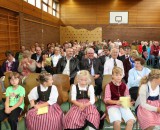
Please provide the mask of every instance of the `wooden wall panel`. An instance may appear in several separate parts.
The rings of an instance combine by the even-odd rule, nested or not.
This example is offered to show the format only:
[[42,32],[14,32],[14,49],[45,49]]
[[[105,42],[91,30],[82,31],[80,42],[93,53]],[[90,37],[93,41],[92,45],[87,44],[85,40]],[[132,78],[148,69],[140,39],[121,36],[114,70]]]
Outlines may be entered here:
[[66,26],[68,27],[60,27],[60,42],[61,44],[66,42],[67,41],[71,41],[71,40],[75,41],[75,40],[83,42],[89,41],[87,42],[98,41],[102,41],[102,29],[101,27],[97,27],[92,30],[81,29],[77,29],[70,26]]
[[28,3],[23,0],[0,0],[0,7],[2,7],[13,11],[20,12],[31,15],[32,16],[46,20],[52,22],[52,24],[53,24],[59,27],[60,20],[58,19],[60,18],[55,17],[52,15],[43,11],[40,9],[39,9],[36,7]]
[[129,24],[133,24],[137,25],[142,24],[160,24],[160,0],[60,0],[61,8],[61,19],[63,23],[63,24],[67,25],[78,24],[109,24],[109,12],[112,11],[128,11],[129,13]]

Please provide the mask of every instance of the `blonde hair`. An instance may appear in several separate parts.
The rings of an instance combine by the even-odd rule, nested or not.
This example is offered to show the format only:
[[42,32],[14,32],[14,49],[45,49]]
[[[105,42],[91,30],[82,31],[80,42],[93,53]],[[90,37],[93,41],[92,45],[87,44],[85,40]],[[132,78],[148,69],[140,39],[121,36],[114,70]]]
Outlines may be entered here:
[[112,71],[112,75],[115,74],[119,74],[123,75],[123,70],[119,67],[114,67]]
[[23,55],[23,58],[31,58],[31,54],[29,50],[25,50],[22,55]]
[[130,54],[131,57],[137,58],[138,56],[138,51],[136,50],[132,50]]
[[148,76],[144,76],[141,80],[140,82],[140,86],[143,84],[145,84],[149,81],[153,81],[151,80],[160,78],[160,70],[158,69],[152,69]]
[[82,76],[86,76],[87,80],[87,84],[91,84],[91,76],[89,72],[90,71],[84,70],[80,70],[82,71],[77,72],[77,78],[78,82],[79,80]]

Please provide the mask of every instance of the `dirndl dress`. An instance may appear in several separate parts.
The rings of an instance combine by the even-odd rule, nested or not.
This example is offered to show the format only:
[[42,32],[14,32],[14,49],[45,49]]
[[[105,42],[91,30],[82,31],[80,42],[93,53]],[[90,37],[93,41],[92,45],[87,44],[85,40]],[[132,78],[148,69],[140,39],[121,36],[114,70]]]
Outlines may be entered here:
[[26,116],[26,122],[27,130],[62,130],[63,128],[63,122],[62,117],[63,119],[63,113],[59,105],[56,103],[57,104],[50,105],[48,111],[48,113],[39,115],[37,115],[37,111],[38,110],[34,109],[29,110]]
[[[154,111],[150,111],[146,109],[140,105],[139,105],[137,113],[138,121],[142,130],[143,130],[149,127],[154,126],[160,125],[160,113],[158,113]],[[151,97],[150,95],[147,100],[147,103],[152,106],[159,107],[160,107],[160,103],[159,96]]]
[[[80,110],[80,108],[78,106],[74,105],[73,104],[71,108],[64,117],[64,129],[83,129],[87,126],[91,126],[92,128],[97,129],[99,128],[100,120],[100,115],[95,105],[90,105],[83,110]],[[88,94],[88,88],[87,91],[82,90],[80,91],[78,87],[79,86],[76,86],[77,94],[76,100],[81,103],[85,104],[89,102],[90,101],[87,92]]]

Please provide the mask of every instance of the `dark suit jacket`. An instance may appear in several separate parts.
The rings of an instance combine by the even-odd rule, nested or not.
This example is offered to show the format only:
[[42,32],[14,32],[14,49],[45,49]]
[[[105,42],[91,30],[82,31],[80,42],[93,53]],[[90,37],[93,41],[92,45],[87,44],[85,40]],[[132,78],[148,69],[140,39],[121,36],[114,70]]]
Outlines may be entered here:
[[[13,62],[12,66],[11,71],[16,72],[18,72],[18,68],[19,64],[18,60],[15,60],[15,62]],[[6,71],[6,61],[4,61],[1,68],[1,69],[2,74],[3,76]]]
[[125,59],[123,63],[125,76],[124,75],[124,80],[125,80],[127,84],[128,81],[128,75],[130,68],[131,70],[131,65],[128,57],[127,59]]
[[[80,70],[79,67],[79,60],[76,58],[72,57],[70,61],[70,65],[69,63],[70,67],[69,65],[70,69],[70,78],[74,78],[79,70]],[[62,73],[65,67],[67,62],[66,57],[61,57],[63,58],[60,58],[58,62],[56,67],[57,69],[57,73],[60,74]]]
[[[101,63],[99,59],[94,58],[93,61],[93,66],[95,74],[100,74],[101,77],[102,75],[103,68]],[[88,72],[90,68],[89,59],[83,59],[80,64],[80,69],[83,70],[88,70]]]
[[123,63],[126,58],[125,55],[121,55],[123,56],[118,56],[117,59],[121,60]]
[[[35,53],[31,55],[31,59],[32,59],[36,61],[37,61],[37,57],[36,53]],[[42,56],[41,55],[38,61],[39,62],[43,61],[42,60]]]

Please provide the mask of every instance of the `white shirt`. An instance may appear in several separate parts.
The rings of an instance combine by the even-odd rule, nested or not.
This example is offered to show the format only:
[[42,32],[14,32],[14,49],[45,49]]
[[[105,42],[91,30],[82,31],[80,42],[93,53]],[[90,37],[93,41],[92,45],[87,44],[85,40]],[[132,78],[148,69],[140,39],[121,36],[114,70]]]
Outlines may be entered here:
[[[114,67],[114,60],[115,59],[112,58],[108,59],[106,62],[105,60],[104,68],[103,75],[108,75],[106,74],[112,75],[112,70]],[[116,60],[117,67],[120,67],[123,71],[123,76],[124,74],[124,69],[122,61],[121,61],[117,59]]]
[[41,57],[41,55],[37,55],[36,53],[37,58],[36,61],[39,61],[40,57]]
[[13,61],[14,62],[15,62],[15,58],[13,58],[13,60],[11,62],[7,60],[6,59],[6,63],[8,63],[8,66],[11,67]]
[[59,60],[62,56],[60,54],[58,55],[52,55],[51,58],[53,65],[53,67],[57,67],[56,66]]
[[68,74],[66,75],[70,76],[70,70],[69,66],[70,62],[70,58],[69,60],[67,59],[66,58],[67,62],[62,74]]
[[[52,105],[57,102],[58,97],[58,93],[57,88],[55,85],[52,85],[52,87],[49,99],[47,102],[50,104],[48,105]],[[28,95],[28,97],[29,101],[33,100],[37,100],[39,97],[37,89],[37,87],[34,87],[30,92]],[[47,91],[48,87],[44,87],[41,85],[40,84],[40,89],[42,92]]]
[[[93,85],[90,85],[88,90],[88,94],[90,98],[90,103],[93,104],[95,103],[95,98],[94,89]],[[72,89],[71,94],[71,100],[76,100],[77,93],[76,86],[77,85],[72,85],[72,87],[71,91]],[[80,86],[78,83],[79,90],[87,90],[87,87],[89,86],[84,87],[80,87]]]
[[[139,101],[141,106],[146,109],[150,111],[154,111],[157,112],[157,107],[149,104],[147,102],[147,98],[148,98],[146,94],[147,94],[146,91],[148,91],[148,85],[151,86],[149,84],[147,85],[148,84],[144,84],[140,87],[139,92]],[[160,99],[160,94],[158,90],[157,91],[157,87],[156,90],[159,96],[159,101]],[[136,104],[138,101],[137,99]],[[158,86],[157,86],[158,88],[160,87]],[[149,95],[150,97],[150,94]]]
[[[93,66],[93,61],[92,61],[91,74],[93,77],[95,74]],[[89,58],[89,65],[91,61],[90,60]]]

